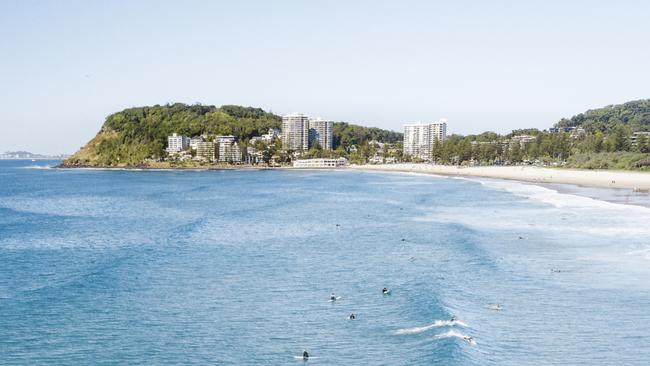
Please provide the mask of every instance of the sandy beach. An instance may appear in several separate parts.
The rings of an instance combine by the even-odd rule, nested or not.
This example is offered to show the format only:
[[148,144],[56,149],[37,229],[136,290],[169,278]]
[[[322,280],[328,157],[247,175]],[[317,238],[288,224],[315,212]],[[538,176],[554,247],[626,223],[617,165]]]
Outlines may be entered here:
[[556,169],[528,166],[496,166],[474,167],[463,167],[423,164],[386,164],[384,165],[354,165],[349,167],[353,169],[371,171],[398,172],[406,172],[455,176],[464,176],[506,179],[538,183],[548,183],[573,184],[588,187],[615,188],[646,190],[650,190],[650,173],[621,171]]

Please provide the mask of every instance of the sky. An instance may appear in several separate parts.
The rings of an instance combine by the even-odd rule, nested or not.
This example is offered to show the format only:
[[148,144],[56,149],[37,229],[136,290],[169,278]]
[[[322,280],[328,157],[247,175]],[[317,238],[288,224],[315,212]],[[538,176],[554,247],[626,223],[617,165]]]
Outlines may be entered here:
[[449,133],[469,134],[490,131],[505,133],[517,128],[548,128],[563,117],[570,117],[585,110],[650,97],[650,1],[477,1],[279,1],[98,1],[57,1],[1,0],[0,11],[0,151],[21,150],[48,154],[73,153],[98,132],[107,115],[128,107],[178,102],[214,105],[234,104],[264,108],[278,114],[300,112],[313,116],[402,131],[402,124],[447,118]]

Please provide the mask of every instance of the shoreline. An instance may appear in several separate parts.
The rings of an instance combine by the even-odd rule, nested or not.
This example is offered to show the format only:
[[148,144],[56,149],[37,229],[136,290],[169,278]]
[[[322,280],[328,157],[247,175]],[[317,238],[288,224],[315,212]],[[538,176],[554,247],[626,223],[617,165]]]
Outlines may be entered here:
[[221,165],[207,166],[151,166],[147,165],[135,166],[95,166],[58,164],[52,167],[58,169],[116,170],[133,171],[200,171],[223,170],[346,170],[382,172],[393,172],[426,174],[448,176],[475,177],[512,180],[532,183],[553,184],[569,184],[583,187],[628,189],[644,192],[650,192],[650,173],[642,172],[611,170],[585,170],[558,168],[549,168],[530,166],[490,166],[464,167],[418,163],[401,163],[403,164],[359,165],[352,165],[342,168],[296,168],[292,166]]
[[392,172],[429,174],[437,175],[475,177],[514,180],[532,183],[559,184],[569,184],[583,187],[604,188],[614,188],[635,190],[645,192],[650,191],[650,173],[601,170],[580,170],[560,168],[556,169],[528,166],[496,166],[474,167],[464,167],[422,164],[388,164],[383,165],[352,165],[348,169],[363,171]]
[[294,169],[290,166],[273,166],[239,165],[215,165],[207,166],[203,165],[191,166],[156,166],[146,165],[124,166],[109,166],[77,165],[67,165],[62,163],[53,166],[52,168],[59,169],[63,169],[100,170],[138,171],[196,171],[229,170],[263,170],[286,169]]

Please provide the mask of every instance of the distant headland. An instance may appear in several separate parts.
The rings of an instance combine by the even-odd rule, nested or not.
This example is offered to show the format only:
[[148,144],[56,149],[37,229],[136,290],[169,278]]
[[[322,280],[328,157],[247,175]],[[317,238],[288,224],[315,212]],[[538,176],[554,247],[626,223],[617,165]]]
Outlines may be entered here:
[[221,167],[254,166],[259,167],[337,165],[349,162],[356,165],[371,164],[423,163],[458,166],[500,166],[525,165],[593,169],[650,170],[650,100],[646,99],[590,110],[567,119],[563,118],[548,129],[519,129],[505,135],[489,132],[473,135],[447,135],[447,121],[405,124],[403,133],[320,118],[311,118],[299,112],[280,116],[259,108],[225,105],[220,107],[179,103],[131,108],[109,115],[97,135],[77,152],[62,163],[62,167],[145,168],[186,168],[213,169]]
[[36,160],[59,160],[68,158],[70,155],[65,154],[55,155],[49,155],[37,154],[25,151],[7,151],[0,155],[0,159],[7,160],[19,160],[17,159],[23,160],[27,160],[31,159]]

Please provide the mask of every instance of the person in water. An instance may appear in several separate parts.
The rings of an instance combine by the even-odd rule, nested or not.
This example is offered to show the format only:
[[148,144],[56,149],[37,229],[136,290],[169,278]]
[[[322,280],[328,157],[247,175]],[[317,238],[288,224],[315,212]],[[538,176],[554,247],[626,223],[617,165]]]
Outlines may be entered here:
[[452,316],[450,320],[451,322],[455,322],[456,321],[456,317],[454,316]]
[[307,360],[309,357],[309,355],[306,349],[305,351],[304,349],[303,354],[302,356],[304,360]]
[[356,319],[356,315],[353,313],[352,312],[349,316],[350,321],[351,320],[355,320]]

